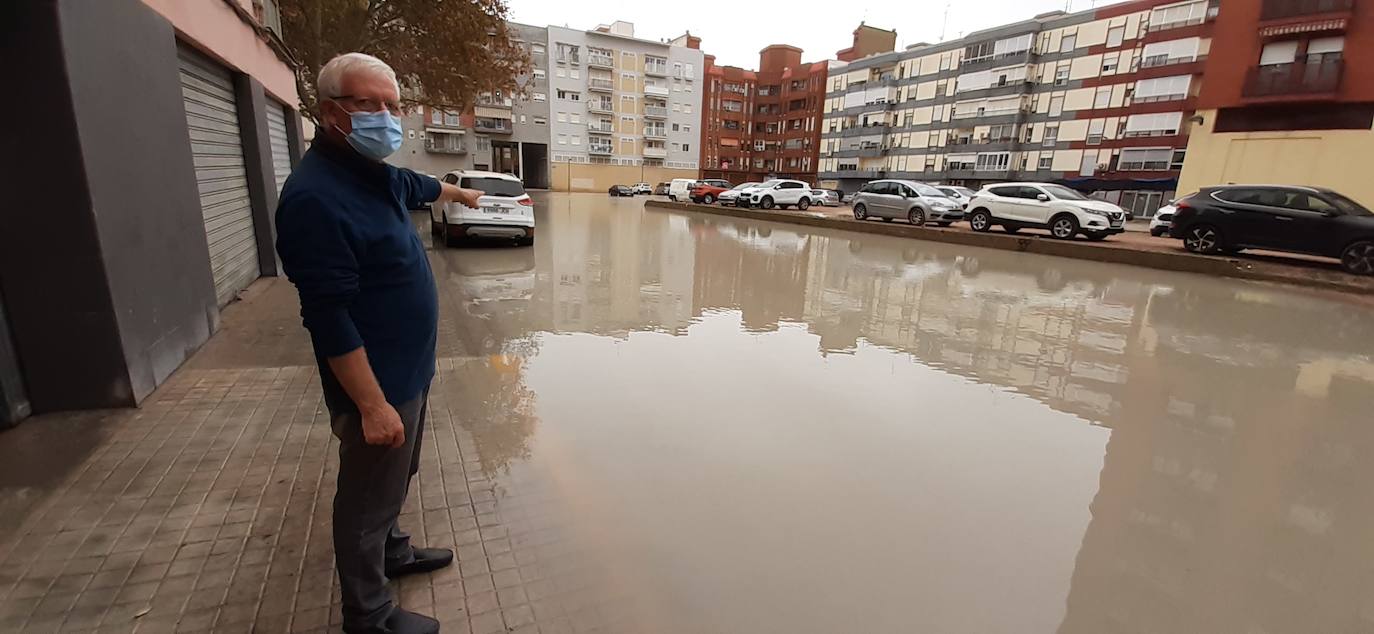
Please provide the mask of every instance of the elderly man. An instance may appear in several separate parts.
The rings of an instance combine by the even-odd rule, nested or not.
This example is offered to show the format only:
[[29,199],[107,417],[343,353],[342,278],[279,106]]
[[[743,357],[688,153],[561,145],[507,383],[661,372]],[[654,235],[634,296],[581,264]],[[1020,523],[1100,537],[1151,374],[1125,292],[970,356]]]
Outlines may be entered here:
[[438,621],[395,607],[386,585],[388,578],[435,570],[453,562],[452,550],[415,548],[396,523],[412,477],[417,472],[429,386],[434,373],[438,307],[435,280],[407,210],[423,203],[454,200],[474,207],[481,192],[466,190],[382,162],[401,145],[399,90],[394,71],[377,57],[351,52],[329,61],[319,72],[317,90],[321,126],[313,144],[283,188],[277,213],[278,249],[286,274],[298,289],[304,326],[309,330],[320,369],[323,395],[339,445],[340,465],[333,514],[333,532],[346,632],[438,632]]

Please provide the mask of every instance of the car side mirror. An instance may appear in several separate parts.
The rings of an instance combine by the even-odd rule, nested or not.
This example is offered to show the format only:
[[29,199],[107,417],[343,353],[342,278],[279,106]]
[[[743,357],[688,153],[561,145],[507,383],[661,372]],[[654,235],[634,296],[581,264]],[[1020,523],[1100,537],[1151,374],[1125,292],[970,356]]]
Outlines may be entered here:
[[1047,202],[1051,199],[1047,194],[1041,193],[1036,196],[1036,199],[1041,202]]

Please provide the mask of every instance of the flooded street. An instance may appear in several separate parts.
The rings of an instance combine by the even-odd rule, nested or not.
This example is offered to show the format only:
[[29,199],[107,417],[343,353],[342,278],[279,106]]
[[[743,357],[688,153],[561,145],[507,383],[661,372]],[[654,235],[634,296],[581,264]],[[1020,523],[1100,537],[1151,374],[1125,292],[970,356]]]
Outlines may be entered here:
[[589,628],[633,632],[1349,632],[1374,630],[1374,314],[1370,308],[1279,287],[1089,262],[641,208],[644,200],[550,193],[537,199],[540,235],[534,249],[434,249],[432,256],[441,296],[440,380],[433,397],[471,437],[483,470],[496,484],[495,507],[508,526],[517,564],[525,551],[555,574],[522,588],[533,614],[556,609]]

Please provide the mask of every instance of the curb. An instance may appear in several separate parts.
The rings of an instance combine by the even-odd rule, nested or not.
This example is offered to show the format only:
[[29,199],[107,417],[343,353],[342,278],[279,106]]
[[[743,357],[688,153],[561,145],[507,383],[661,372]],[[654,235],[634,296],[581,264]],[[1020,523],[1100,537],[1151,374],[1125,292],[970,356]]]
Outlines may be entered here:
[[1369,295],[1374,295],[1374,280],[1341,272],[1179,252],[1158,251],[1077,241],[1062,241],[1039,236],[1021,236],[940,229],[888,223],[865,222],[844,218],[819,216],[787,211],[774,211],[651,200],[644,202],[645,208],[692,212],[768,221],[962,245],[1137,266],[1155,269],[1278,283]]

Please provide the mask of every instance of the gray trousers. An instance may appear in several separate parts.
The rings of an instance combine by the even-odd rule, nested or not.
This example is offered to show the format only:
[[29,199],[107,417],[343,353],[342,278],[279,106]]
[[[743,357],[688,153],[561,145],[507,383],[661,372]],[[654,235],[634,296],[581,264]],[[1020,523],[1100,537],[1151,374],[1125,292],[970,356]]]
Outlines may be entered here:
[[387,586],[385,568],[412,561],[413,553],[409,535],[399,529],[397,519],[406,497],[412,476],[418,472],[421,443],[424,426],[428,388],[417,398],[395,407],[405,428],[405,444],[397,449],[365,443],[359,414],[346,395],[334,393],[327,384],[325,389],[333,433],[340,441],[340,460],[333,514],[333,538],[342,594],[343,625],[350,631],[380,626],[392,612],[392,596]]

